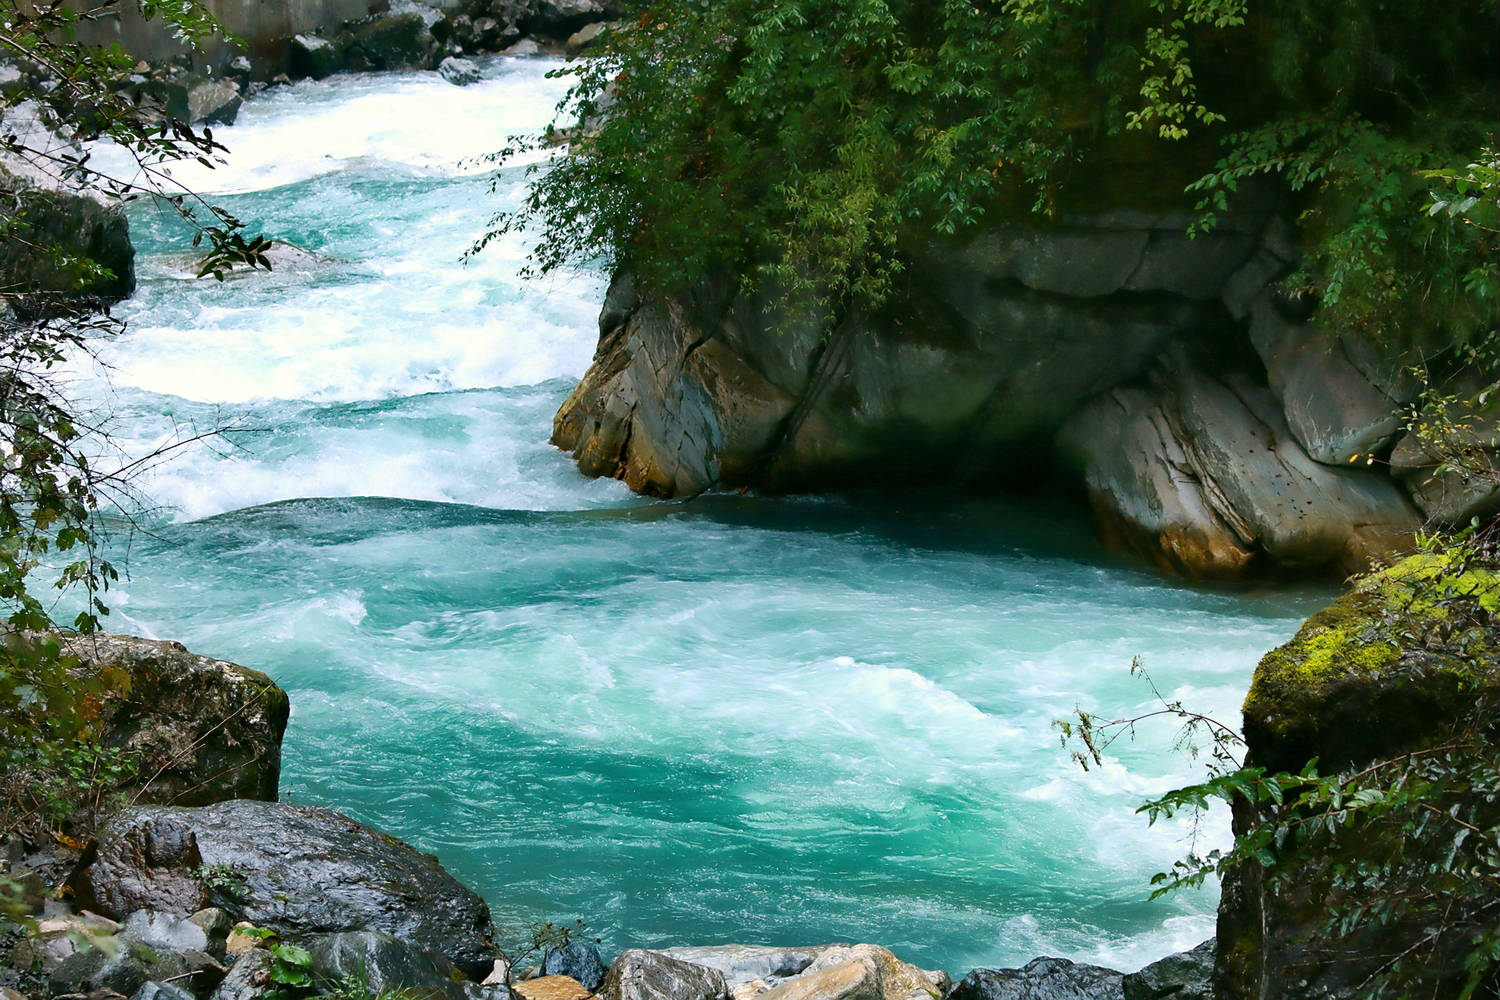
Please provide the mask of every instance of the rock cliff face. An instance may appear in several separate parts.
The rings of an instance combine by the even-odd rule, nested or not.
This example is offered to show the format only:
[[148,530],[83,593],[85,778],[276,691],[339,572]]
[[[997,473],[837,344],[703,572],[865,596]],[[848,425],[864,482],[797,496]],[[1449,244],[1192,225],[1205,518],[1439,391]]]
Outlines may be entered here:
[[618,477],[638,492],[665,497],[748,486],[777,491],[916,481],[991,483],[1032,480],[1061,468],[1087,489],[1103,536],[1163,566],[1192,576],[1231,577],[1281,565],[1303,570],[1367,568],[1370,558],[1395,551],[1438,502],[1413,505],[1406,488],[1429,478],[1431,459],[1416,454],[1401,482],[1357,459],[1390,453],[1400,430],[1394,411],[1411,393],[1391,362],[1357,342],[1324,337],[1272,288],[1298,257],[1284,226],[1270,213],[1244,213],[1209,234],[1189,238],[1190,215],[1114,212],[1066,218],[1056,226],[996,225],[962,242],[933,242],[911,254],[908,291],[880,315],[844,317],[831,327],[819,317],[778,317],[771,302],[737,297],[710,283],[675,298],[642,297],[627,274],[615,277],[600,317],[600,342],[591,368],[556,416],[553,439],[587,474]]
[[[1243,711],[1248,766],[1296,773],[1315,757],[1323,775],[1362,769],[1452,743],[1457,720],[1500,695],[1500,576],[1482,566],[1455,572],[1447,556],[1417,555],[1362,581],[1333,605],[1309,619],[1291,642],[1269,653],[1258,666]],[[1466,977],[1458,927],[1471,926],[1465,903],[1444,902],[1385,922],[1365,916],[1338,939],[1328,930],[1333,906],[1377,908],[1409,893],[1412,882],[1440,893],[1447,877],[1435,858],[1409,856],[1410,870],[1395,871],[1367,829],[1333,842],[1315,826],[1290,836],[1297,852],[1277,857],[1274,871],[1248,863],[1225,875],[1218,921],[1216,984],[1220,1000],[1299,1000],[1354,996],[1366,978],[1399,955],[1419,949],[1422,978],[1409,995],[1458,996]],[[1500,821],[1492,792],[1470,787],[1467,801],[1479,804],[1474,823],[1485,829]],[[1373,863],[1383,865],[1380,879],[1359,889],[1338,881],[1335,873]],[[1244,834],[1261,818],[1254,808],[1241,801],[1235,806],[1235,833]],[[1472,603],[1476,613],[1464,624],[1442,602]],[[1407,850],[1450,849],[1437,833]],[[1500,984],[1493,969],[1475,996],[1491,994]],[[1459,809],[1463,800],[1443,799],[1435,807]],[[1481,926],[1492,926],[1492,917],[1480,914]],[[1498,734],[1492,727],[1486,737],[1493,746]],[[1420,780],[1441,781],[1426,770]]]

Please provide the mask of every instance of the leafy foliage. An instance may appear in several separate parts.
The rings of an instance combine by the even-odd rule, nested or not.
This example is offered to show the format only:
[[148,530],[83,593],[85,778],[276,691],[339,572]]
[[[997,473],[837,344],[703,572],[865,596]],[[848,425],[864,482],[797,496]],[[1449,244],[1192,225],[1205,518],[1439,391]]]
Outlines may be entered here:
[[[0,1],[0,56],[23,72],[28,85],[0,93],[0,263],[0,617],[0,836],[19,830],[30,838],[84,836],[107,795],[133,775],[137,761],[103,743],[100,703],[107,689],[118,693],[129,678],[106,670],[83,673],[51,633],[58,603],[68,591],[81,593],[81,607],[64,626],[82,633],[95,632],[108,609],[103,597],[118,571],[103,554],[105,515],[137,509],[130,479],[181,441],[150,455],[110,462],[104,421],[69,397],[64,372],[70,357],[86,356],[91,341],[120,330],[89,289],[115,278],[84,243],[68,237],[47,214],[74,191],[113,201],[147,195],[165,200],[193,224],[207,253],[201,273],[219,276],[236,264],[267,267],[264,239],[245,237],[240,221],[184,191],[171,179],[170,163],[188,157],[211,167],[222,148],[208,131],[183,123],[127,85],[135,61],[118,47],[90,46],[76,41],[75,26],[111,13],[118,0],[91,5]],[[142,13],[161,18],[184,44],[194,45],[219,28],[202,7],[186,0],[142,1]],[[131,170],[120,174],[95,162],[92,145],[107,141],[128,154]]]
[[1448,683],[1465,692],[1465,708],[1455,719],[1430,719],[1430,733],[1418,745],[1392,747],[1391,754],[1323,774],[1314,759],[1296,773],[1269,771],[1244,757],[1244,744],[1230,727],[1160,698],[1162,709],[1136,719],[1105,720],[1080,711],[1078,719],[1060,723],[1065,741],[1076,740],[1084,747],[1076,756],[1085,766],[1099,762],[1113,740],[1129,736],[1143,719],[1165,716],[1180,721],[1185,742],[1213,748],[1207,780],[1168,792],[1140,807],[1152,823],[1185,812],[1198,813],[1217,802],[1233,805],[1240,820],[1232,848],[1191,853],[1154,879],[1153,898],[1250,865],[1262,870],[1273,892],[1293,893],[1312,884],[1311,897],[1322,901],[1322,925],[1308,928],[1310,953],[1336,963],[1358,954],[1367,964],[1356,995],[1370,1000],[1414,996],[1491,997],[1500,983],[1500,693],[1500,520],[1480,532],[1423,539],[1437,569],[1406,578],[1378,620],[1372,621],[1363,639],[1397,649],[1412,683]]
[[[199,128],[172,116],[165,107],[127,86],[136,61],[117,44],[106,48],[76,41],[76,26],[115,14],[122,0],[96,0],[87,4],[34,3],[0,0],[0,53],[41,82],[13,96],[0,95],[0,151],[14,169],[22,166],[53,184],[114,199],[146,196],[162,198],[196,229],[195,245],[207,245],[203,273],[218,276],[236,264],[269,268],[262,237],[246,238],[241,220],[185,190],[172,177],[170,164],[187,158],[212,168],[224,150],[207,127]],[[178,40],[190,48],[224,31],[203,6],[193,0],[134,0],[145,18],[159,18]],[[103,139],[128,152],[131,172],[119,172],[96,161],[91,146]],[[42,246],[39,251],[52,254],[56,248]]]
[[1417,218],[1409,211],[1430,173],[1473,158],[1499,117],[1494,34],[1472,28],[1497,22],[1495,0],[1466,0],[1437,8],[1340,0],[1314,5],[1281,0],[1134,0],[1107,4],[1077,0],[941,0],[650,0],[596,44],[592,57],[563,71],[576,79],[549,136],[516,141],[494,156],[500,164],[566,137],[572,148],[530,168],[541,175],[527,202],[475,245],[525,225],[541,230],[531,264],[538,273],[589,260],[631,270],[649,288],[678,291],[707,276],[729,275],[829,313],[877,306],[899,287],[903,253],[918,241],[969,230],[984,219],[1027,211],[1048,219],[1070,209],[1117,205],[1190,204],[1182,190],[1191,183],[1210,226],[1245,182],[1270,174],[1289,187],[1310,236],[1310,254],[1297,282],[1340,313],[1335,321],[1401,334],[1409,317],[1420,327],[1478,324],[1465,276],[1494,267],[1474,233],[1444,212]]

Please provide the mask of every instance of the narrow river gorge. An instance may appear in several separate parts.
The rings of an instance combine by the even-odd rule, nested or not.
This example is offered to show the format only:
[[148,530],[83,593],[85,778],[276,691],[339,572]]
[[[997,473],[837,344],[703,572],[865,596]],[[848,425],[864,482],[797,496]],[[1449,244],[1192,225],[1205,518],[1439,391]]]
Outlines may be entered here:
[[430,851],[489,900],[500,928],[581,917],[609,949],[684,943],[870,941],[952,974],[1054,954],[1130,969],[1211,936],[1216,899],[1210,891],[1147,903],[1148,880],[1189,846],[1228,842],[1228,817],[1149,828],[1135,807],[1196,772],[1166,731],[1148,733],[1087,775],[1069,760],[1052,723],[1078,706],[1121,716],[1150,705],[1150,690],[1128,670],[1139,655],[1165,695],[1234,720],[1256,661],[1332,595],[1324,586],[1192,589],[1102,551],[1082,510],[1048,498],[1004,500],[928,495],[645,500],[613,480],[588,480],[548,441],[553,413],[590,362],[604,275],[521,283],[519,242],[498,244],[466,266],[459,258],[491,214],[521,198],[522,168],[511,167],[494,196],[477,157],[544,123],[565,82],[546,78],[557,60],[490,58],[480,84],[458,89],[431,72],[345,76],[275,88],[247,102],[236,125],[215,132],[231,151],[223,168],[179,177],[260,230],[306,251],[280,255],[276,272],[194,281],[188,232],[169,211],[132,208],[140,287],[118,310],[130,327],[80,373],[79,391],[112,414],[119,447],[136,454],[181,435],[228,425],[230,436],[184,450],[140,483],[156,508],[138,533],[116,536],[129,575],[112,591],[110,629],[166,638],[268,672],[292,697],[282,788],[287,801],[332,806]]

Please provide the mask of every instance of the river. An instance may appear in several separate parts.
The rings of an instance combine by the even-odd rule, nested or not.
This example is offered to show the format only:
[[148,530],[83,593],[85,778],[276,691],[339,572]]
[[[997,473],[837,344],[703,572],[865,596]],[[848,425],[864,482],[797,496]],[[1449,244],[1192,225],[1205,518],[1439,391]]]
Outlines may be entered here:
[[512,167],[492,195],[484,168],[465,162],[544,122],[562,87],[551,60],[491,58],[482,84],[457,89],[429,72],[342,77],[273,89],[247,102],[236,125],[215,132],[232,152],[218,171],[183,166],[179,177],[252,225],[309,251],[274,272],[195,281],[187,232],[171,213],[143,204],[131,209],[141,286],[119,309],[129,332],[99,346],[78,390],[112,415],[117,444],[131,454],[215,426],[234,433],[181,451],[138,483],[150,507],[139,530],[115,536],[129,574],[111,593],[110,629],[167,638],[269,672],[292,696],[282,787],[287,801],[334,806],[430,851],[489,900],[503,934],[540,920],[584,919],[606,947],[715,943],[870,941],[952,974],[1054,954],[1130,969],[1212,934],[1213,890],[1148,902],[1149,878],[1188,848],[1224,844],[1227,819],[1148,826],[1135,807],[1202,767],[1170,749],[1172,731],[1151,729],[1085,774],[1059,745],[1053,722],[1080,707],[1123,715],[1151,708],[1150,689],[1128,672],[1139,655],[1165,695],[1233,720],[1256,660],[1330,596],[1326,588],[1193,589],[1101,551],[1082,511],[1057,501],[916,494],[814,498],[707,497],[688,503],[646,501],[611,481],[586,480],[547,440],[553,412],[590,361],[604,276],[588,272],[525,285],[515,275],[525,247],[511,238],[465,266],[458,258],[492,213],[518,200],[525,179]]

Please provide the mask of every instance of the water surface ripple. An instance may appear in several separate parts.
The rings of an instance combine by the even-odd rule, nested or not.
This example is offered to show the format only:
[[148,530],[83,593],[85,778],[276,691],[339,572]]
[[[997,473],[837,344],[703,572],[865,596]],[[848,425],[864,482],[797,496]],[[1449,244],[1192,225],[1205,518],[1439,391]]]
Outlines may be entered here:
[[[490,60],[485,83],[460,90],[429,74],[387,74],[295,84],[257,97],[220,137],[234,151],[220,172],[184,174],[233,212],[307,251],[273,274],[194,282],[185,235],[169,215],[141,206],[131,217],[141,254],[141,289],[123,308],[131,332],[101,348],[83,389],[115,412],[118,441],[135,450],[225,422],[241,432],[154,471],[143,485],[160,506],[151,533],[135,535],[111,624],[266,670],[292,694],[282,789],[288,801],[330,805],[418,844],[487,896],[504,931],[541,919],[584,918],[609,948],[677,943],[872,941],[953,973],[1053,953],[1131,968],[1212,933],[1212,893],[1147,903],[1148,879],[1186,847],[1187,822],[1149,829],[1134,807],[1192,773],[1193,764],[1166,752],[1172,734],[1150,731],[1086,775],[1060,750],[1052,722],[1079,706],[1123,715],[1149,706],[1149,690],[1127,672],[1140,654],[1165,693],[1232,719],[1255,661],[1327,595],[1315,588],[1231,592],[1185,588],[1099,552],[1081,512],[1055,502],[980,500],[930,494],[774,499],[728,496],[659,504],[583,476],[546,442],[552,413],[590,360],[602,276],[584,273],[525,287],[514,276],[525,247],[512,239],[467,267],[457,259],[490,212],[521,197],[522,176],[508,173],[494,197],[471,158],[542,122],[561,89],[548,60]],[[1222,818],[1197,831],[1211,843],[1225,840]]]

